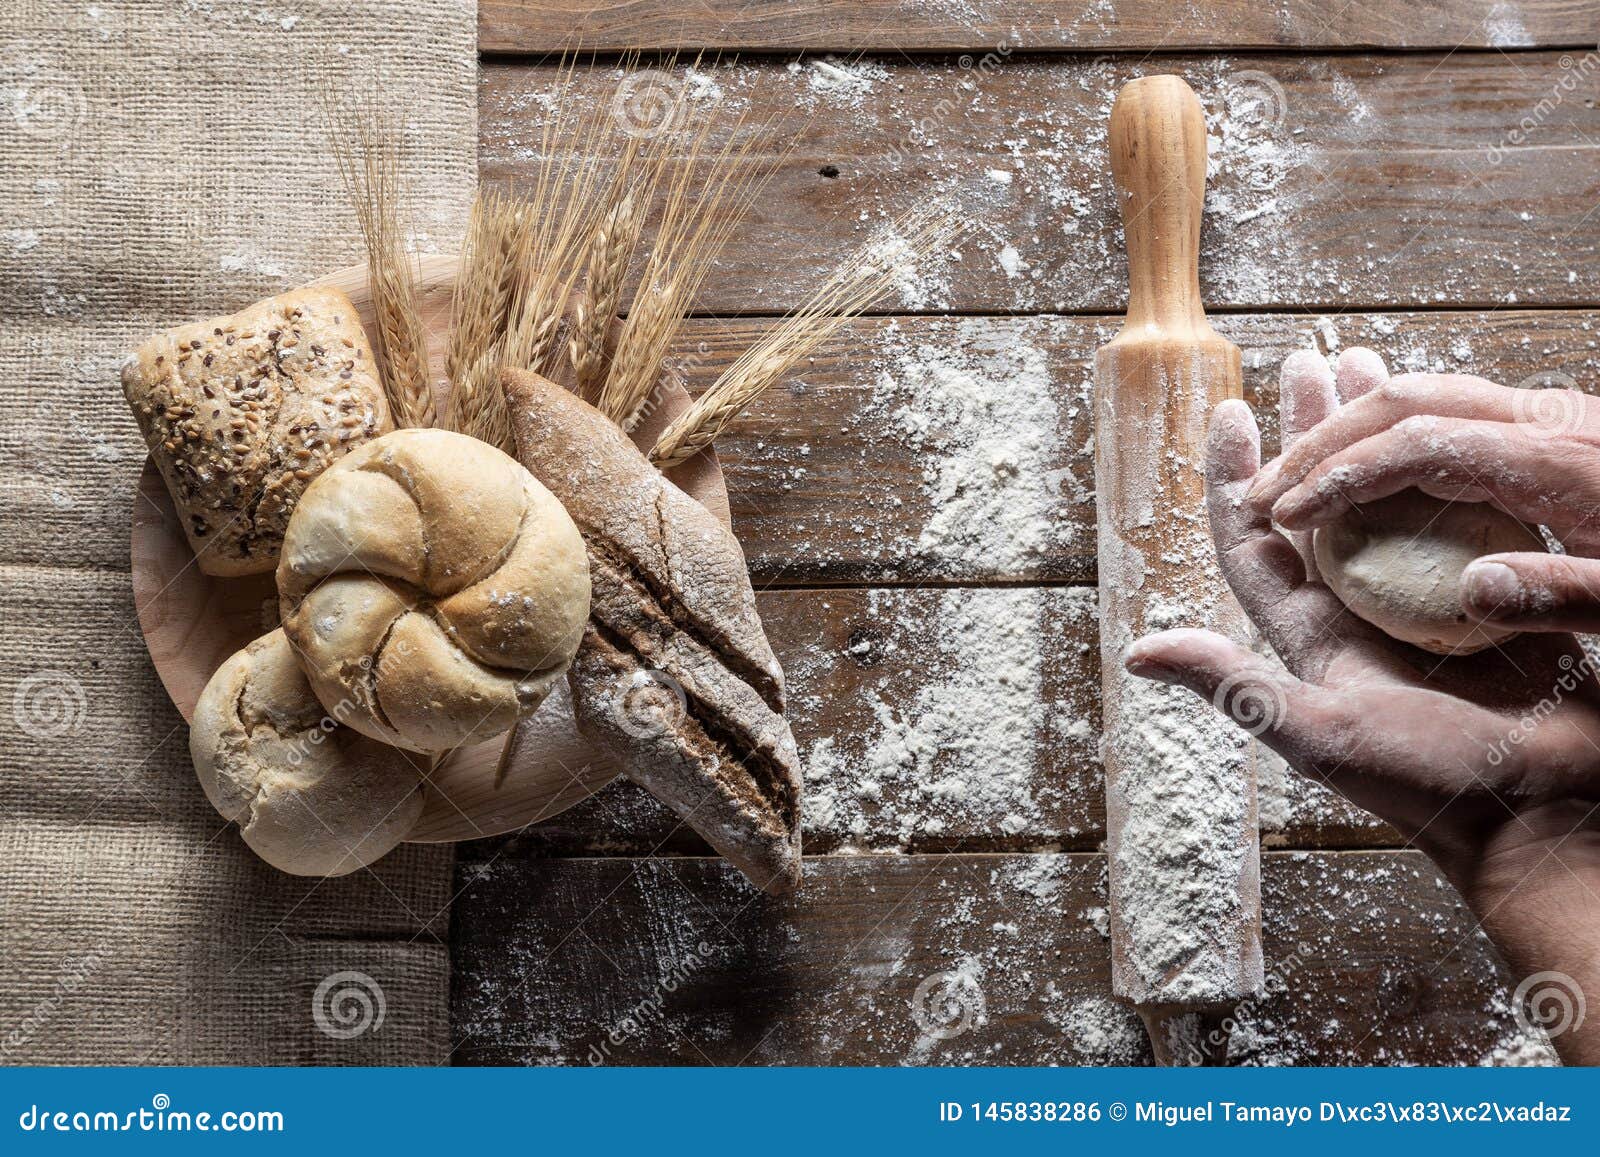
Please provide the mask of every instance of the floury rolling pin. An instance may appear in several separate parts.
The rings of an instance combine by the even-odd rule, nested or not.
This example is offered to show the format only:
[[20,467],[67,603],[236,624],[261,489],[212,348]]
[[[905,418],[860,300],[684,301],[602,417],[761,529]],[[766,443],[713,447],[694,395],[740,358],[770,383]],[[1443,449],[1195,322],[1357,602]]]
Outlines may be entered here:
[[1136,678],[1124,671],[1123,654],[1134,638],[1171,627],[1205,627],[1244,640],[1246,623],[1218,571],[1204,508],[1203,462],[1207,420],[1216,402],[1241,396],[1240,351],[1213,331],[1203,312],[1199,291],[1198,255],[1206,169],[1206,130],[1199,102],[1185,81],[1169,75],[1134,79],[1121,90],[1110,116],[1109,147],[1126,240],[1131,295],[1125,324],[1114,340],[1096,352],[1096,468],[1103,714],[1113,991],[1138,1008],[1162,1064],[1223,1064],[1231,1013],[1262,988],[1256,776],[1247,734],[1189,691]]

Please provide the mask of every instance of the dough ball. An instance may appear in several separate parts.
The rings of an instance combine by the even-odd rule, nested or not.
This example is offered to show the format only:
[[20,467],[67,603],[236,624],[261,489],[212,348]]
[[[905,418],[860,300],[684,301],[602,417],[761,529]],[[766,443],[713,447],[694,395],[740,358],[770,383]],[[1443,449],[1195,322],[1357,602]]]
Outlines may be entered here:
[[293,875],[341,876],[377,860],[403,840],[415,824],[423,808],[421,761],[382,745],[337,722],[317,700],[281,628],[251,644],[228,659],[207,684],[196,707],[190,738],[191,756],[207,798],[224,818],[236,821],[248,846],[270,864]]
[[1392,636],[1436,654],[1470,654],[1514,637],[1518,631],[1477,621],[1463,609],[1460,598],[1460,578],[1468,564],[1487,554],[1546,550],[1538,534],[1498,508],[1478,503],[1447,503],[1412,489],[1390,497],[1357,507],[1314,533],[1314,557],[1325,582],[1353,613]]

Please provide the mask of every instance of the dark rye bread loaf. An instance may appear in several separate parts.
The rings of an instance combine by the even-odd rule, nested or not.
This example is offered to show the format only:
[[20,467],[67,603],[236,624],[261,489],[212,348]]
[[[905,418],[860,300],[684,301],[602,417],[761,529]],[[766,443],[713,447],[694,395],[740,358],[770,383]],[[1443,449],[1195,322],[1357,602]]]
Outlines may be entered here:
[[784,677],[763,631],[742,550],[734,536],[708,511],[662,476],[611,420],[575,395],[535,374],[507,370],[503,379],[520,461],[563,502],[584,536],[589,553],[593,595],[589,623],[569,675],[578,725],[587,737],[617,759],[629,777],[658,797],[760,888],[778,894],[799,883],[801,778],[795,742],[784,716]]

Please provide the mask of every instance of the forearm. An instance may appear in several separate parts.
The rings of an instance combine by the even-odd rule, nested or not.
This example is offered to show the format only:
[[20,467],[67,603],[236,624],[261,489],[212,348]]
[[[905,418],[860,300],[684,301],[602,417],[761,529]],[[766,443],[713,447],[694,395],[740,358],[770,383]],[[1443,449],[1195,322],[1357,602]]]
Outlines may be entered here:
[[1449,854],[1439,862],[1506,959],[1515,985],[1541,973],[1561,974],[1529,985],[1530,1004],[1524,1006],[1532,1020],[1544,1023],[1561,1058],[1569,1065],[1600,1065],[1600,1003],[1592,1016],[1585,1015],[1588,999],[1600,1002],[1600,815],[1586,802],[1575,801],[1514,817],[1489,836],[1475,855]]

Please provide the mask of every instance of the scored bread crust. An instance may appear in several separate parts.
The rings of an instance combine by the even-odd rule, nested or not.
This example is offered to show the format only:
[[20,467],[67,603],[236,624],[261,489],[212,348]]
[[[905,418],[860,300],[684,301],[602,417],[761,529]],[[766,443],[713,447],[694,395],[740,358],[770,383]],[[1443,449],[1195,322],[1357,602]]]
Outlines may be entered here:
[[164,480],[201,571],[214,576],[237,576],[273,570],[292,510],[311,480],[348,450],[393,427],[371,351],[354,305],[342,291],[311,287],[270,298],[234,315],[180,326],[151,338],[123,365],[123,391]]
[[293,875],[340,876],[373,862],[405,839],[423,810],[422,768],[419,762],[339,724],[314,695],[281,628],[253,642],[224,662],[208,683],[196,707],[189,745],[197,776],[208,799],[224,818],[238,822],[245,842],[267,862]]
[[556,498],[510,456],[472,437],[438,429],[403,429],[361,447],[324,473],[305,493],[286,535],[277,577],[283,623],[317,694],[326,705],[349,704],[347,724],[378,740],[417,751],[440,752],[500,734],[541,703],[551,685],[565,673],[580,642],[590,597],[589,564],[579,531]]
[[784,676],[762,628],[742,551],[733,534],[697,502],[668,481],[610,420],[588,403],[534,373],[506,370],[502,379],[521,462],[562,501],[581,529],[589,552],[593,595],[589,623],[569,676],[579,729],[616,759],[628,776],[662,800],[755,883],[768,892],[785,892],[798,884],[801,873],[801,778],[795,741],[784,717]]

